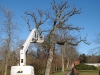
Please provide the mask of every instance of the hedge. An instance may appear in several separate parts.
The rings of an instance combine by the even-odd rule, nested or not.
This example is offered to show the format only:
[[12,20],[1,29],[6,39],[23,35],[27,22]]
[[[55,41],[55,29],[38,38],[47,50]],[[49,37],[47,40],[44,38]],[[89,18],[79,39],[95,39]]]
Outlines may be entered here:
[[97,68],[95,66],[91,65],[86,65],[82,63],[80,64],[75,66],[76,69],[79,70],[97,70]]

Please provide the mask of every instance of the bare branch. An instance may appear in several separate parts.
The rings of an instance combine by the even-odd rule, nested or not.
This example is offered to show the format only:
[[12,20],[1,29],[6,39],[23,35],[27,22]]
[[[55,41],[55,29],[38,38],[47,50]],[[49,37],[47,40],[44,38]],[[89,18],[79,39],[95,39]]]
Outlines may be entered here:
[[77,10],[74,6],[72,10],[73,11],[71,11],[63,16],[61,19],[62,21],[63,19],[63,22],[69,21],[67,20],[72,16],[76,14],[80,14],[80,10]]
[[31,31],[30,26],[29,19],[27,19],[23,16],[21,16],[25,21],[27,23],[29,31]]
[[69,30],[77,30],[78,32],[82,29],[83,29],[85,28],[74,27],[71,25],[67,25],[65,26],[59,25],[58,28]]
[[60,16],[68,7],[69,9],[69,6],[67,6],[67,2],[62,3],[64,4],[59,5],[60,12]]
[[95,34],[96,38],[94,41],[96,44],[100,44],[100,33],[96,34],[98,33]]
[[50,11],[48,14],[47,11],[44,12],[44,13],[49,19],[54,20],[56,20],[51,16]]
[[38,12],[40,16],[40,21],[38,23],[39,27],[42,23],[43,24],[46,22],[47,18],[43,21],[42,19],[43,19],[42,15],[43,17],[43,12],[41,10],[37,9]]
[[[79,40],[80,41],[78,41],[75,43],[72,42],[72,39],[67,39],[64,41],[56,41],[56,44],[63,45],[67,44],[68,45],[76,46],[80,43],[83,42],[88,45],[92,44],[90,42],[89,44],[86,40],[86,37],[82,39],[81,40],[81,36]],[[71,40],[71,41],[70,42],[70,40]]]
[[[38,14],[39,14],[39,18],[38,20],[35,14],[36,13],[33,13],[25,12],[26,15],[28,15],[33,18],[33,20],[35,24],[36,28],[38,31],[41,37],[42,37],[42,32],[40,28],[40,25],[44,24],[47,20],[48,19],[47,16],[44,20],[43,17],[44,19],[44,13],[40,10],[37,8]],[[26,20],[26,21],[28,25],[28,27],[30,27],[29,20]]]
[[58,9],[54,0],[53,1],[53,3],[51,3],[52,7],[56,14],[57,12],[58,14]]

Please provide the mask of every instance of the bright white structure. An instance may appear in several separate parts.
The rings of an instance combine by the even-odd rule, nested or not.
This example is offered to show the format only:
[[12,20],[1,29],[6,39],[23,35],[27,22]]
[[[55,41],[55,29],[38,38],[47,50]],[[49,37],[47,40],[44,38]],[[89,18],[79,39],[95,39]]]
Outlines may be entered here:
[[44,39],[40,34],[40,36],[36,33],[36,29],[33,29],[30,34],[26,41],[22,47],[22,49],[20,51],[20,66],[12,66],[11,69],[11,74],[9,75],[34,75],[34,67],[32,66],[26,66],[26,54],[27,50],[30,45],[31,42],[36,43],[41,43],[45,40]]
[[11,69],[11,75],[34,75],[34,68],[31,66],[12,66]]
[[100,63],[84,63],[87,65],[92,65],[98,67],[100,66]]

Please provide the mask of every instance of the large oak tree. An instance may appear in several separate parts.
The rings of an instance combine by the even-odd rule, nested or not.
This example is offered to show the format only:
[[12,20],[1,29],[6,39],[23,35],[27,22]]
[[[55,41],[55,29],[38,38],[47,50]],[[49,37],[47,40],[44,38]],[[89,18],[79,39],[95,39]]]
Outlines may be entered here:
[[68,25],[67,22],[71,17],[77,14],[80,14],[80,10],[81,12],[80,8],[79,11],[74,5],[70,10],[70,6],[69,6],[67,1],[65,2],[58,3],[58,4],[53,0],[53,2],[51,4],[52,9],[49,11],[50,10],[46,11],[42,11],[39,9],[38,8],[36,13],[39,14],[37,15],[36,16],[35,12],[29,11],[31,12],[26,11],[25,14],[26,16],[23,17],[24,21],[25,20],[29,27],[29,29],[31,25],[32,26],[31,24],[33,24],[29,21],[33,21],[35,26],[41,36],[43,31],[49,31],[45,33],[48,35],[48,41],[45,40],[43,44],[48,51],[48,57],[46,66],[45,75],[50,75],[51,64],[52,64],[55,47],[55,44],[64,45],[66,44],[76,46],[81,42],[83,42],[87,44],[86,39],[87,38],[83,38],[83,40],[81,37],[77,38],[74,38],[78,40],[75,42],[73,42],[74,39],[73,38],[69,38],[62,41],[56,40],[55,39],[55,35],[56,31],[60,28],[65,29],[71,31],[73,30],[80,31],[82,28],[71,26],[73,25]]

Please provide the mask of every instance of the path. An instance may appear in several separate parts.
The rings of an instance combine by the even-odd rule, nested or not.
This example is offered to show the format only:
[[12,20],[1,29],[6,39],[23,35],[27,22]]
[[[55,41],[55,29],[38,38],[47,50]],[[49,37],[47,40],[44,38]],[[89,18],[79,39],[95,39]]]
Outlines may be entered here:
[[75,75],[74,72],[74,66],[72,69],[68,71],[65,75]]

